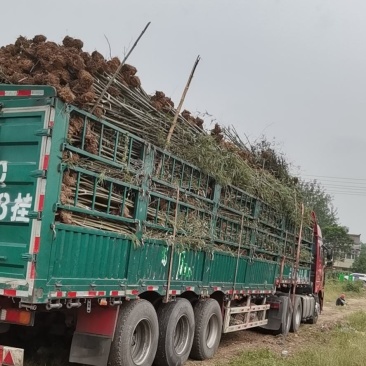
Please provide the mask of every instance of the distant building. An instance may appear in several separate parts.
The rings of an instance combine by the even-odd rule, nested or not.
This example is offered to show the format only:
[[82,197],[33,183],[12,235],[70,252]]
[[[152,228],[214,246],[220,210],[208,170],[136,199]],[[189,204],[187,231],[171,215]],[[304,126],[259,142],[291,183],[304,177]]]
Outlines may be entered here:
[[345,253],[344,259],[335,261],[333,267],[333,268],[341,270],[349,271],[351,268],[353,264],[355,259],[359,256],[361,249],[361,234],[348,234],[348,236],[352,239],[354,243],[350,252],[346,254]]

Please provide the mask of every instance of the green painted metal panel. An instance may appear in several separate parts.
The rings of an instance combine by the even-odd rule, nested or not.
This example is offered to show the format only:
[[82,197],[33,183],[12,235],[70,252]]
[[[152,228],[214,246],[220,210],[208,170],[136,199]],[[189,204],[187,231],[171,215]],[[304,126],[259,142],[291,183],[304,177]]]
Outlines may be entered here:
[[210,283],[231,285],[234,283],[235,275],[235,271],[237,258],[236,256],[221,252],[215,252],[211,264],[209,280]]
[[249,264],[249,258],[247,257],[240,257],[238,263],[238,267],[236,279],[236,284],[242,287],[245,287],[246,282],[246,278],[247,268]]
[[[297,279],[300,280],[305,280],[309,281],[310,277],[310,266],[307,267],[301,266],[298,271],[297,275]],[[295,277],[294,274],[293,267],[290,265],[285,265],[284,267],[283,274],[283,278],[286,279],[292,279]]]
[[274,283],[277,273],[278,265],[276,262],[264,261],[257,259],[257,260],[250,262],[247,267],[246,279],[246,285],[249,287],[260,287],[268,285],[270,286]]
[[5,110],[0,114],[0,174],[1,178],[0,189],[0,277],[7,277],[19,279],[24,279],[26,275],[30,240],[33,220],[29,216],[34,210],[37,178],[33,175],[39,168],[39,164],[41,148],[41,136],[37,135],[37,131],[43,128],[45,116],[45,111],[35,110],[31,112],[27,109],[19,109],[12,112]]
[[173,265],[172,280],[174,285],[174,281],[179,282],[187,282],[189,283],[202,281],[203,268],[205,252],[198,251],[192,250],[179,250],[175,252]]
[[166,282],[167,271],[170,253],[168,246],[163,242],[154,242],[146,241],[143,247],[134,249],[132,250],[135,260],[130,262],[130,271],[129,282],[130,284],[139,282],[139,280],[146,281],[146,280],[153,284],[161,284]]
[[[142,247],[135,248],[131,249],[129,265],[128,284],[131,285],[143,283],[162,285],[166,284],[171,253],[171,247],[162,241],[158,242],[146,241]],[[198,251],[177,249],[174,253],[173,260],[172,283],[180,286],[184,283],[194,284],[202,281],[204,259],[205,253]]]
[[101,279],[105,280],[112,279],[125,279],[127,275],[127,269],[129,252],[131,247],[131,240],[119,238],[100,231],[95,230],[87,232],[61,225],[56,227],[56,236],[52,246],[54,262],[49,284],[61,282],[67,285],[69,280],[82,279],[89,280],[91,284],[95,279]]

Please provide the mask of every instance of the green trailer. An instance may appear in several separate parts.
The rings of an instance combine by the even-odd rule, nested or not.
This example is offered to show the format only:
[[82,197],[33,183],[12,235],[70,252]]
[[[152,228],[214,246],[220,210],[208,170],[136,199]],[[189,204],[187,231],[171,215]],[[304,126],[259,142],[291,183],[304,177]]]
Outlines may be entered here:
[[259,326],[278,332],[296,331],[301,321],[316,321],[323,300],[323,251],[320,231],[314,216],[311,227],[296,225],[264,202],[236,187],[219,185],[211,176],[189,163],[102,118],[61,102],[52,87],[0,85],[0,281],[1,331],[6,332],[11,324],[37,327],[38,315],[59,312],[66,319],[73,318],[75,327],[70,355],[70,361],[93,365],[181,365],[190,357],[197,359],[211,358],[218,347],[222,332],[230,332]]

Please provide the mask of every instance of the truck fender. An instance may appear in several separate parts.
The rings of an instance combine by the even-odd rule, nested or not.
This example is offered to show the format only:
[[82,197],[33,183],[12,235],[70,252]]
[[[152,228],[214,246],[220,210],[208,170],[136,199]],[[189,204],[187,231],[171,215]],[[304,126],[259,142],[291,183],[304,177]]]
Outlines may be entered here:
[[83,306],[78,309],[76,328],[73,336],[69,359],[70,362],[72,362],[98,366],[107,364],[112,341],[114,337],[117,319],[119,311],[119,307],[105,307],[97,306],[92,308],[91,312],[89,314]]
[[267,315],[268,323],[261,328],[271,330],[278,330],[281,326],[281,324],[285,324],[287,320],[287,316],[288,312],[292,310],[291,302],[287,294],[283,294],[283,296],[276,296],[278,295],[271,296],[267,299],[267,303],[271,304],[271,308],[267,310]]

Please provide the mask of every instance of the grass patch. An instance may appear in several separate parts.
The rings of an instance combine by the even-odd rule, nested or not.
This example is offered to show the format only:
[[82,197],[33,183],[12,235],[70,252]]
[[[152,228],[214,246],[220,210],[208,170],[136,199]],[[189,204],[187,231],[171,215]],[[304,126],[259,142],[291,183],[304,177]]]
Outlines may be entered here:
[[244,352],[241,356],[231,362],[230,366],[244,366],[248,365],[267,366],[343,366],[347,365],[354,366],[361,366],[365,365],[366,355],[366,312],[361,311],[352,314],[346,318],[346,321],[339,325],[334,329],[328,332],[322,333],[317,333],[312,344],[312,346],[291,356],[284,358],[268,349],[252,350]]
[[356,281],[347,281],[343,283],[342,288],[345,292],[349,292],[356,293],[358,294],[361,293],[364,287],[364,285],[363,281],[358,280]]
[[346,301],[348,296],[353,298],[362,296],[364,292],[364,287],[362,281],[346,281],[342,282],[337,279],[328,279],[326,283],[325,290],[325,301],[335,302],[335,301],[340,294],[343,293],[346,295]]

